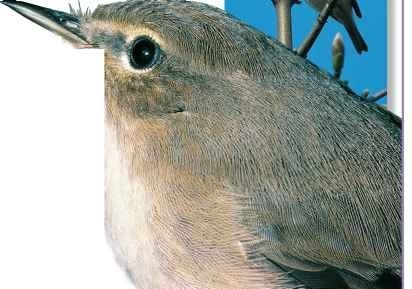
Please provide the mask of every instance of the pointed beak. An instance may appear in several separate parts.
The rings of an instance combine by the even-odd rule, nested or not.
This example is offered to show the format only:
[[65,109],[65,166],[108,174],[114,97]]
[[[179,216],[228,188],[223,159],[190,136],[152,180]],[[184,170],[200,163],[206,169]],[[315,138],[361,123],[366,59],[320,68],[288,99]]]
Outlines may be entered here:
[[58,11],[43,7],[21,1],[5,0],[0,2],[28,19],[50,31],[62,37],[77,47],[82,48],[86,48],[93,47],[86,39],[83,34],[81,28],[81,19],[73,15],[64,12]]

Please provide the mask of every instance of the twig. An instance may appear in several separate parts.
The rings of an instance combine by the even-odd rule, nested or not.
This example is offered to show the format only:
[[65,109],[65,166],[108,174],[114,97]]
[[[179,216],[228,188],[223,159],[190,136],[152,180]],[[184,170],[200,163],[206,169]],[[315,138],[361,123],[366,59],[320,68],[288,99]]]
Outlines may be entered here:
[[273,3],[276,9],[277,17],[277,30],[278,40],[286,46],[291,49],[293,44],[292,39],[292,30],[291,13],[291,9],[292,5],[297,1],[295,0],[272,0]]
[[385,97],[386,95],[387,97],[387,89],[385,89],[377,93],[371,97],[367,98],[367,101],[370,102],[376,102]]
[[319,15],[317,19],[317,21],[313,28],[311,32],[304,41],[297,51],[297,54],[305,58],[306,58],[309,51],[313,45],[315,41],[319,35],[321,31],[332,11],[332,10],[338,1],[336,0],[330,0],[324,7]]

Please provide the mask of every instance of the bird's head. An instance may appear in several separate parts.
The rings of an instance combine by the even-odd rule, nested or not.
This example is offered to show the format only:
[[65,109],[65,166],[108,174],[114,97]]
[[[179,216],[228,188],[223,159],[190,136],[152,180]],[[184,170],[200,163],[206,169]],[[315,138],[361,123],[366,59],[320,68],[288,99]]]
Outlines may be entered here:
[[256,89],[256,80],[267,77],[280,76],[285,72],[286,63],[295,56],[277,43],[270,40],[263,34],[229,16],[222,10],[200,3],[177,0],[138,0],[121,2],[99,6],[93,11],[82,12],[71,9],[71,13],[61,12],[19,1],[6,0],[1,2],[26,17],[49,30],[61,36],[79,48],[101,48],[105,50],[106,60],[106,101],[109,115],[127,115],[140,118],[151,117],[159,117],[183,112],[200,114],[205,111],[215,111],[218,115],[222,109],[238,111],[244,103],[237,92]]
[[[289,126],[289,119],[280,116],[293,101],[298,112],[305,107],[299,104],[303,96],[313,90],[319,94],[319,82],[327,79],[306,61],[276,41],[218,9],[202,3],[179,0],[134,0],[99,6],[91,13],[65,13],[17,1],[1,1],[16,11],[81,48],[99,48],[105,50],[105,67],[106,143],[115,142],[133,166],[130,171],[135,171],[138,163],[144,162],[153,166],[159,165],[159,161],[190,167],[196,166],[195,159],[226,159],[228,152],[236,152],[241,147],[246,152],[251,147],[265,147],[265,143],[255,144],[258,135],[268,133],[264,128],[278,116],[277,126]],[[271,131],[272,138],[279,133]],[[331,90],[331,81],[326,83]],[[117,151],[108,147],[107,151]]]

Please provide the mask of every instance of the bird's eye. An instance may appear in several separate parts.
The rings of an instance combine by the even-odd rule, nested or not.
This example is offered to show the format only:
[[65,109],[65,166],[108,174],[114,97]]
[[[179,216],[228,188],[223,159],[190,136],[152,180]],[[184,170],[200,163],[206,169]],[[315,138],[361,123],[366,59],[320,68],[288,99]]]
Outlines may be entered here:
[[148,69],[154,66],[157,62],[159,58],[160,53],[160,49],[157,43],[151,39],[147,37],[138,37],[133,43],[130,49],[129,54],[130,62],[132,66],[136,69]]

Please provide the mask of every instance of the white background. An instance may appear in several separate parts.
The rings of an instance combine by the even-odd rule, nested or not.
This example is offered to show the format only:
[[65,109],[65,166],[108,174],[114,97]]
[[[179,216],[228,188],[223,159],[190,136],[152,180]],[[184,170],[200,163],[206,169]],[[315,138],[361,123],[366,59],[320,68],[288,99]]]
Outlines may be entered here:
[[[0,228],[0,288],[14,289],[19,288],[59,288],[63,289],[84,288],[113,288],[120,289],[133,287],[115,263],[104,238],[103,215],[103,55],[100,50],[76,50],[49,32],[17,15],[8,8],[0,6]],[[32,1],[40,6],[52,4],[51,8],[67,11],[67,1]],[[412,131],[409,126],[405,126],[406,138],[406,148],[410,147]],[[412,115],[410,98],[405,97],[405,116]],[[97,4],[111,1],[82,1],[83,6],[94,8]],[[410,188],[410,171],[406,170],[406,188]],[[408,163],[412,162],[409,148],[404,157]],[[214,2],[223,8],[223,0],[203,2]],[[410,231],[406,230],[405,238],[409,241]],[[406,51],[412,51],[409,41]],[[409,87],[405,95],[412,95]],[[408,195],[404,198],[409,205]],[[404,288],[412,288],[411,283]]]
[[404,175],[404,205],[405,203],[404,212],[404,254],[405,266],[404,277],[405,275],[404,284],[404,288],[407,289],[412,288],[412,272],[411,268],[412,254],[411,246],[412,242],[412,227],[411,229],[412,219],[412,196],[410,195],[412,186],[412,107],[412,87],[411,83],[412,71],[412,59],[411,55],[412,49],[412,43],[411,39],[412,31],[412,20],[410,16],[412,12],[412,3],[408,0],[404,1],[405,8],[404,12],[405,18],[405,44],[404,48],[405,56],[405,79],[404,86],[405,84],[404,99],[404,157],[405,164]]
[[402,115],[402,70],[398,68],[402,66],[402,46],[400,44],[402,40],[402,18],[398,17],[402,12],[402,1],[398,0],[394,1],[387,0],[388,14],[388,29],[389,33],[388,42],[389,61],[388,66],[389,68],[387,77],[389,82],[388,89],[388,108],[398,115]]

